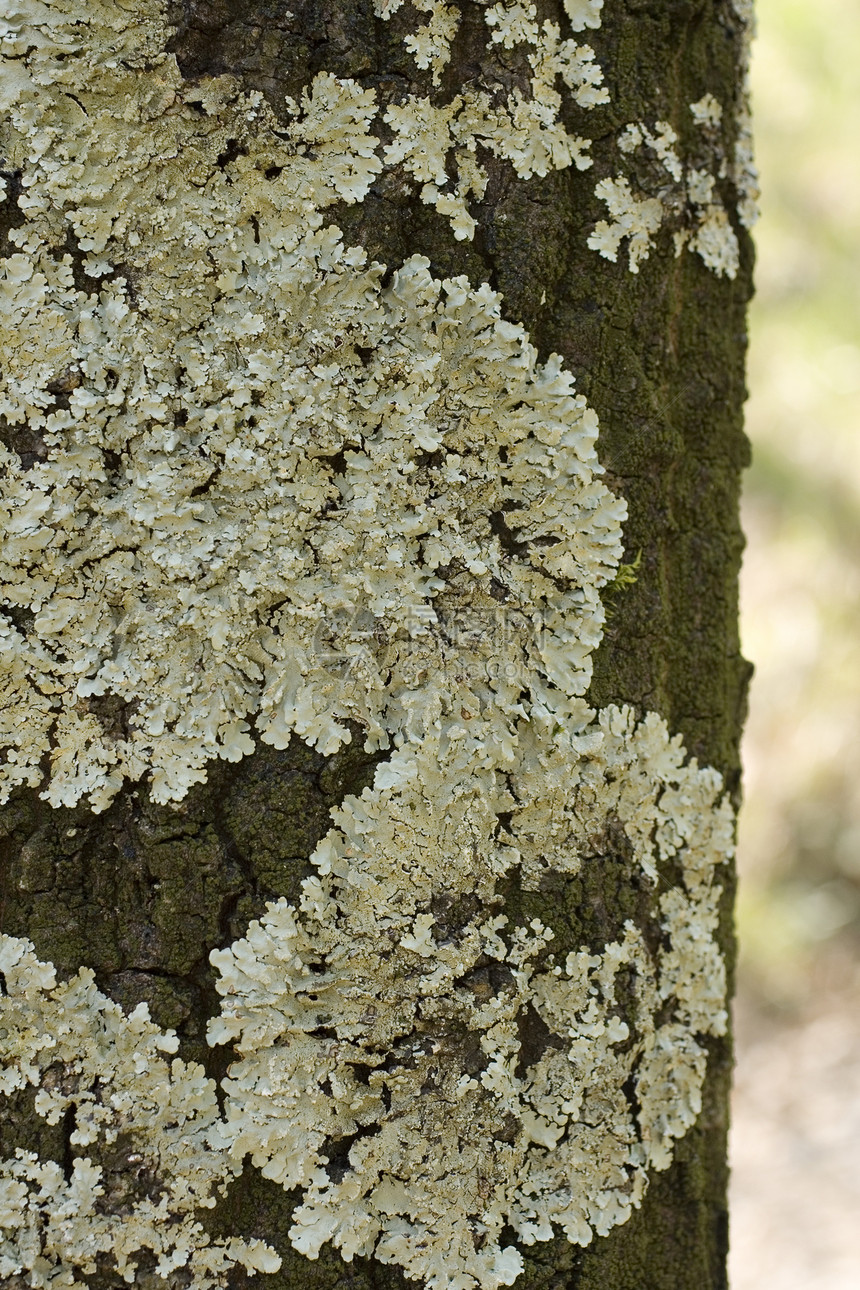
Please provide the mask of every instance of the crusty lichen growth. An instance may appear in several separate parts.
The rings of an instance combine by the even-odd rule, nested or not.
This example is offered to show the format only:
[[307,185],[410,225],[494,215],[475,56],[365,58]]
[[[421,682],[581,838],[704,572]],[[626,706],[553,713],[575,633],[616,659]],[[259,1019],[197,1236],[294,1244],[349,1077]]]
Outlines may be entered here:
[[[40,785],[48,802],[105,808],[126,781],[148,776],[157,802],[179,801],[215,758],[240,760],[259,737],[281,748],[297,733],[328,755],[362,729],[367,750],[389,750],[370,787],[338,808],[296,905],[280,899],[240,942],[213,954],[224,1002],[210,1041],[236,1043],[223,1117],[201,1069],[158,1057],[174,1043],[138,1011],[125,1019],[84,970],[62,987],[23,941],[3,942],[11,980],[2,1060],[9,1089],[37,1084],[37,1112],[75,1118],[70,1147],[116,1145],[142,1106],[140,1190],[113,1194],[108,1165],[77,1157],[69,1175],[26,1152],[4,1166],[12,1205],[27,1205],[27,1226],[7,1241],[10,1275],[111,1267],[129,1279],[188,1266],[201,1286],[217,1283],[234,1263],[271,1271],[277,1257],[258,1243],[208,1242],[196,1217],[248,1156],[269,1178],[304,1191],[290,1239],[310,1257],[330,1240],[346,1258],[368,1252],[441,1290],[512,1283],[523,1263],[505,1228],[529,1245],[560,1231],[579,1245],[625,1221],[698,1112],[707,1037],[723,1033],[725,978],[716,938],[717,868],[731,852],[731,816],[716,773],[689,764],[659,718],[610,707],[596,718],[583,701],[605,618],[599,595],[618,569],[625,504],[603,484],[595,449],[598,422],[555,355],[544,364],[490,287],[434,278],[421,255],[387,275],[323,219],[336,202],[360,202],[385,166],[401,166],[465,239],[475,228],[466,200],[484,193],[483,147],[523,178],[589,160],[560,122],[563,89],[584,109],[606,97],[592,53],[520,0],[484,5],[488,41],[522,60],[529,87],[445,97],[442,87],[460,12],[441,0],[420,0],[406,46],[434,92],[388,105],[380,144],[375,91],[323,71],[287,106],[288,126],[229,76],[186,84],[166,50],[169,32],[158,0],[121,10],[100,2],[14,0],[1,26],[6,161],[22,174],[21,223],[0,268],[4,313],[0,506],[7,535],[0,563],[4,655],[1,789]],[[554,958],[552,927],[509,923],[501,893],[609,864],[649,898],[651,913],[618,926],[613,937]],[[714,203],[707,174],[682,167],[670,126],[631,126],[623,138],[706,213]],[[636,268],[663,220],[661,200],[635,197],[625,179],[602,181],[625,228],[604,230],[604,253],[629,235]],[[571,30],[599,27],[602,0],[565,0]],[[715,111],[701,102],[692,113],[710,147]],[[402,6],[377,0],[382,20]]]
[[212,1240],[199,1221],[201,1212],[215,1205],[216,1195],[239,1170],[217,1131],[220,1120],[214,1084],[199,1065],[164,1058],[179,1047],[176,1035],[155,1028],[143,1003],[128,1016],[97,989],[89,968],[58,985],[52,965],[38,961],[28,940],[0,935],[0,1036],[0,1095],[30,1086],[37,1088],[34,1110],[50,1124],[65,1123],[73,1159],[68,1169],[22,1150],[0,1164],[0,1280],[23,1276],[30,1287],[86,1288],[80,1277],[109,1269],[128,1282],[142,1264],[163,1279],[176,1269],[187,1269],[199,1290],[224,1284],[226,1269],[239,1263],[249,1271],[276,1271],[281,1262],[275,1252],[260,1241]]

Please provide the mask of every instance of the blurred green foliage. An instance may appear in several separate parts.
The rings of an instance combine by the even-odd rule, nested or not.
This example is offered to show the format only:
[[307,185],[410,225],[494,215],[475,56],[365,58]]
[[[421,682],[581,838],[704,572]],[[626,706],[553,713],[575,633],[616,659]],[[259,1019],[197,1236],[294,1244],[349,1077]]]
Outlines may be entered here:
[[744,521],[749,543],[742,582],[742,628],[745,653],[756,666],[745,746],[746,800],[740,828],[742,984],[768,1006],[790,1010],[803,1006],[829,961],[860,970],[860,426],[860,3],[851,0],[758,0],[759,37],[754,50],[753,89],[758,157],[763,193],[758,245],[757,296],[751,312],[748,430],[753,443],[753,464],[745,483]]

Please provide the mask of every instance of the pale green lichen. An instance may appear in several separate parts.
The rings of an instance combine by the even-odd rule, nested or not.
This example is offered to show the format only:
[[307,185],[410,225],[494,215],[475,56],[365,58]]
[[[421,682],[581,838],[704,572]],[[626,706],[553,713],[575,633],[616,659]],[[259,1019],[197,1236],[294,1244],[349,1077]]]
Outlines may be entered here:
[[442,70],[450,60],[451,52],[450,47],[459,27],[459,11],[442,0],[413,0],[415,9],[428,15],[428,20],[414,32],[406,36],[404,42],[415,60],[416,66],[422,70],[432,69],[434,86],[439,86]]
[[629,155],[641,148],[647,148],[656,156],[669,178],[679,183],[684,179],[684,167],[677,153],[675,146],[678,141],[677,133],[667,121],[656,121],[653,131],[642,122],[629,124],[622,132],[619,138],[618,145],[622,153]]
[[[583,692],[602,620],[598,591],[618,560],[623,506],[597,481],[596,420],[555,358],[541,366],[522,329],[501,319],[499,296],[460,280],[438,283],[415,256],[382,288],[382,270],[321,225],[321,210],[337,198],[360,199],[380,166],[368,128],[373,109],[369,93],[321,72],[314,80],[286,142],[258,95],[243,95],[226,78],[191,88],[164,55],[154,73],[127,44],[109,53],[54,11],[52,37],[68,56],[57,65],[22,23],[11,47],[31,76],[10,101],[9,160],[24,169],[26,223],[12,235],[20,250],[2,263],[4,370],[0,409],[9,427],[0,500],[7,538],[0,562],[3,602],[30,617],[3,623],[11,647],[3,681],[3,787],[41,781],[43,758],[50,757],[49,802],[106,807],[125,779],[151,772],[156,801],[181,798],[214,756],[235,760],[251,751],[250,717],[263,738],[282,747],[294,731],[329,753],[348,737],[347,720],[359,721],[376,747],[437,701],[439,653],[454,658],[444,623],[464,605],[506,609],[512,665],[541,674],[534,691]],[[471,726],[474,742],[485,736],[520,688],[514,675],[480,681],[469,702],[492,715]],[[58,252],[70,231],[87,254],[92,293],[75,288],[70,257]],[[13,446],[18,426],[43,442],[42,460],[26,462]],[[124,725],[110,729],[97,713],[103,695],[124,704]],[[230,137],[241,146],[233,163],[216,163]],[[515,559],[503,545],[509,530],[523,554]],[[119,122],[110,106],[118,98],[128,106]]]
[[696,124],[705,128],[716,129],[722,123],[723,109],[719,101],[710,93],[706,93],[702,98],[690,105],[690,111]]
[[[614,263],[622,240],[628,240],[628,267],[635,274],[650,252],[664,223],[675,224],[673,238],[676,256],[686,248],[699,254],[706,266],[718,275],[733,279],[738,272],[740,251],[738,241],[727,212],[715,190],[716,178],[709,170],[684,164],[676,151],[677,133],[667,121],[657,121],[653,130],[641,122],[628,125],[619,136],[619,150],[630,157],[644,150],[655,158],[666,178],[652,195],[635,195],[626,176],[602,179],[594,191],[606,204],[611,220],[598,222],[587,244]],[[706,133],[710,159],[721,178],[726,176],[726,166],[716,129],[721,121],[721,108],[713,96],[707,95],[689,107],[695,121]]]
[[[188,1267],[201,1288],[220,1285],[233,1263],[264,1272],[277,1269],[277,1255],[258,1241],[209,1240],[198,1219],[249,1156],[268,1178],[305,1192],[290,1234],[296,1248],[313,1258],[331,1240],[346,1259],[368,1253],[439,1290],[510,1285],[523,1266],[518,1248],[499,1242],[505,1225],[526,1245],[549,1239],[557,1228],[578,1245],[605,1234],[642,1201],[649,1169],[663,1169],[698,1113],[706,1060],[703,1037],[724,1033],[725,976],[717,941],[717,869],[732,853],[732,813],[715,772],[697,769],[654,714],[637,725],[629,711],[609,708],[591,722],[586,711],[563,735],[538,718],[522,730],[518,754],[505,774],[458,761],[438,731],[379,768],[373,786],[335,811],[333,828],[317,849],[297,908],[282,899],[238,943],[212,954],[224,1003],[210,1027],[210,1043],[234,1042],[239,1058],[228,1071],[224,1117],[201,1067],[162,1057],[176,1050],[176,1035],[156,1030],[142,1004],[129,1017],[97,990],[87,968],[61,986],[27,941],[0,937],[2,1057],[0,1095],[36,1086],[35,1110],[51,1124],[74,1112],[69,1145],[92,1153],[74,1159],[70,1173],[25,1151],[0,1164],[0,1272],[29,1275],[31,1285],[82,1285],[75,1277],[108,1265],[130,1281],[144,1252],[155,1258],[157,1275]],[[536,888],[552,873],[572,876],[608,863],[621,866],[624,882],[648,884],[658,895],[654,935],[627,919],[614,941],[554,957],[552,929],[537,922],[512,928],[500,908],[499,883],[519,871],[525,889]]]
[[564,0],[564,8],[573,29],[579,31],[588,28],[596,29],[600,26],[604,0]]
[[628,267],[633,274],[638,273],[641,262],[647,258],[663,219],[663,206],[658,198],[635,196],[626,177],[620,176],[616,178],[604,178],[596,184],[595,193],[606,205],[611,220],[598,221],[588,239],[588,246],[612,262],[616,262],[621,242],[627,239]]
[[[728,214],[716,193],[714,176],[706,171],[694,169],[688,175],[688,199],[695,213],[696,222],[686,241],[687,247],[699,254],[706,266],[718,274],[733,279],[738,272],[740,252],[736,234],[731,226]],[[676,239],[676,252],[680,253],[683,244]]]
[[758,200],[760,196],[758,172],[755,167],[750,96],[750,64],[751,46],[755,33],[755,13],[754,0],[732,0],[733,8],[742,25],[742,49],[740,73],[741,90],[735,122],[736,140],[733,159],[732,176],[738,195],[738,217],[744,228],[751,229],[757,221],[759,214]]
[[[0,1166],[3,1271],[71,1287],[102,1260],[131,1280],[142,1252],[163,1270],[190,1266],[198,1286],[217,1285],[233,1264],[271,1271],[277,1257],[257,1242],[207,1241],[197,1216],[249,1155],[268,1177],[304,1190],[291,1238],[309,1256],[331,1240],[347,1258],[368,1252],[443,1290],[510,1284],[523,1264],[517,1248],[501,1244],[505,1224],[527,1245],[560,1231],[581,1244],[626,1219],[697,1114],[706,1061],[703,1039],[725,1027],[714,870],[731,852],[731,815],[715,773],[689,764],[659,718],[610,708],[595,719],[583,700],[605,617],[599,594],[618,568],[625,506],[600,481],[596,418],[555,356],[544,364],[490,287],[434,278],[418,255],[384,279],[322,216],[336,201],[361,201],[384,166],[401,166],[464,237],[475,227],[467,205],[487,181],[476,149],[485,146],[522,178],[589,159],[559,122],[563,88],[584,108],[606,98],[592,55],[518,0],[484,6],[489,42],[523,56],[530,87],[391,103],[388,144],[377,142],[375,93],[321,71],[281,121],[229,76],[186,84],[166,48],[170,33],[157,0],[125,9],[77,0],[10,0],[1,23],[5,160],[22,173],[21,216],[3,266],[2,484],[3,786],[43,784],[48,802],[107,805],[125,781],[149,774],[157,801],[179,800],[215,757],[238,759],[253,749],[252,729],[281,747],[295,732],[328,754],[361,727],[368,748],[392,749],[368,790],[339,807],[296,907],[279,900],[242,940],[214,955],[224,1002],[210,1040],[237,1043],[222,1117],[201,1069],[158,1056],[176,1045],[139,1010],[125,1019],[84,970],[62,987],[25,942],[3,939],[3,1092],[36,1085],[36,1111],[51,1120],[75,1110],[73,1145],[103,1152],[131,1134],[153,1192],[85,1156],[64,1172],[26,1152]],[[536,886],[610,863],[650,896],[653,927],[626,919],[613,937],[554,959],[552,928],[508,924],[501,885]],[[636,268],[663,219],[660,199],[635,197],[624,178],[601,181],[617,216],[598,249],[614,253],[627,235]],[[455,6],[422,0],[406,47],[439,88],[458,26]],[[704,212],[714,204],[707,171],[684,173],[666,124],[626,132]],[[602,0],[566,0],[571,29],[599,26]],[[377,0],[383,20],[402,6]]]
[[88,1150],[73,1160],[70,1171],[22,1150],[0,1164],[0,1280],[23,1276],[28,1286],[86,1290],[84,1277],[106,1267],[130,1283],[141,1261],[163,1279],[176,1269],[187,1269],[199,1290],[223,1284],[226,1270],[237,1263],[250,1271],[274,1272],[281,1265],[277,1254],[261,1241],[212,1240],[198,1220],[241,1167],[231,1159],[223,1140],[214,1084],[199,1065],[164,1058],[177,1050],[177,1037],[154,1027],[143,1003],[128,1016],[97,989],[87,968],[58,985],[53,967],[38,960],[29,941],[0,935],[0,978],[5,986],[0,1001],[0,1095],[35,1086],[35,1112],[52,1125],[73,1118],[68,1147]]
[[[644,1195],[648,1170],[669,1165],[673,1142],[695,1122],[706,1063],[703,1035],[724,1033],[725,972],[715,938],[719,890],[713,872],[732,851],[732,814],[717,774],[684,764],[683,749],[654,715],[637,726],[629,711],[612,708],[553,737],[542,721],[525,736],[505,777],[456,760],[443,737],[431,730],[420,748],[403,749],[377,773],[375,785],[334,812],[335,827],[317,849],[298,909],[281,900],[232,947],[212,954],[224,1003],[209,1040],[234,1043],[240,1055],[226,1080],[228,1130],[237,1159],[248,1153],[268,1178],[305,1191],[290,1234],[296,1248],[313,1258],[328,1240],[349,1260],[359,1253],[397,1264],[436,1290],[510,1285],[523,1265],[518,1249],[499,1240],[508,1225],[526,1245],[549,1239],[556,1228],[578,1245],[624,1221]],[[625,865],[625,880],[660,886],[658,948],[629,920],[617,940],[554,959],[550,927],[510,927],[499,905],[498,883],[519,870],[526,886],[606,862]],[[621,827],[632,857],[606,859],[608,831]],[[527,1057],[523,1039],[536,1018],[543,1039]],[[680,864],[681,883],[665,886],[670,864]]]
[[[481,90],[465,89],[450,100],[439,102],[413,94],[386,109],[385,120],[395,134],[383,153],[387,165],[401,165],[420,185],[421,200],[448,216],[457,239],[471,239],[476,225],[467,203],[483,196],[488,178],[486,167],[477,158],[478,147],[511,164],[517,177],[525,179],[574,165],[583,170],[591,165],[586,138],[570,135],[560,120],[563,86],[580,108],[588,109],[609,99],[591,48],[562,37],[558,23],[537,21],[536,6],[519,0],[504,0],[486,7],[484,14],[490,42],[523,51],[529,70],[529,93],[499,84]],[[432,67],[437,86],[460,22],[457,10],[436,0],[424,0],[415,7],[431,14],[430,22],[404,39],[419,68]],[[569,7],[571,27],[598,26],[600,5],[589,4],[585,15],[578,4]],[[375,0],[376,15],[386,20],[401,6],[390,0]]]

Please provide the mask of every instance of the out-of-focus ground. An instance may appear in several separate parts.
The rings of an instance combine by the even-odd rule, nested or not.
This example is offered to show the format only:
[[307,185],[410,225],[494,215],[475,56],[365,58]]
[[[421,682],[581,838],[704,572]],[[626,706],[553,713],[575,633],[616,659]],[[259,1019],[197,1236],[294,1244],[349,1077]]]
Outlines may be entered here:
[[748,422],[755,460],[745,484],[744,515],[748,546],[742,582],[742,627],[745,653],[756,665],[745,746],[746,796],[740,831],[741,898],[738,912],[742,951],[737,1007],[738,1067],[734,1109],[731,1290],[860,1290],[860,2],[852,0],[758,0],[759,37],[754,51],[753,84],[758,156],[764,194],[758,240],[757,298],[752,311]]

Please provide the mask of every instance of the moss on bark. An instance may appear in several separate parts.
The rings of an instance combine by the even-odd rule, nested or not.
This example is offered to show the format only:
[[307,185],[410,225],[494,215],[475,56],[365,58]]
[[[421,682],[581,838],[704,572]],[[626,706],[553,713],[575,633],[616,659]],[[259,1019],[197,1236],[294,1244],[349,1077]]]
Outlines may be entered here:
[[[643,553],[636,583],[611,595],[609,627],[596,658],[591,698],[596,707],[615,702],[660,712],[700,761],[718,767],[737,796],[739,739],[748,669],[738,650],[736,578],[741,548],[737,511],[739,476],[748,456],[742,425],[745,308],[750,291],[751,247],[741,229],[742,270],[733,282],[718,278],[691,254],[676,259],[666,232],[637,277],[588,250],[585,238],[603,213],[593,185],[616,166],[615,131],[628,121],[668,119],[686,144],[692,129],[688,105],[710,90],[730,114],[738,96],[739,24],[729,0],[630,0],[606,4],[601,31],[590,33],[612,100],[587,114],[595,164],[587,176],[569,170],[523,183],[494,161],[474,243],[457,243],[446,222],[394,173],[379,179],[365,203],[331,213],[347,239],[391,266],[419,251],[437,275],[463,274],[503,291],[507,316],[525,323],[542,353],[561,352],[601,421],[599,451],[612,487],[628,499],[627,551]],[[84,963],[94,968],[100,986],[127,1007],[145,998],[157,1023],[178,1028],[184,1056],[202,1060],[215,1075],[227,1059],[205,1047],[205,1023],[217,1006],[208,953],[240,936],[268,898],[295,895],[314,846],[328,828],[330,807],[371,780],[374,761],[355,744],[327,760],[295,741],[282,753],[263,746],[237,766],[218,764],[178,808],[151,804],[144,788],[126,788],[104,815],[49,807],[33,792],[19,792],[0,814],[0,873],[3,931],[32,937],[38,953],[67,975]],[[703,1113],[630,1221],[581,1251],[560,1239],[528,1250],[521,1290],[718,1290],[726,1284],[726,1135],[731,1043],[713,1040]],[[232,71],[279,107],[322,69],[356,78],[387,96],[428,88],[403,49],[399,21],[379,22],[367,0],[187,0],[174,4],[175,52],[187,78]],[[406,1283],[398,1270],[361,1259],[349,1266],[331,1251],[312,1264],[291,1250],[287,1237],[292,1202],[250,1169],[213,1213],[212,1228],[267,1238],[285,1258],[281,1273],[259,1281],[274,1290],[396,1287]],[[557,921],[563,906],[567,942],[600,934],[605,922],[638,903],[636,891],[588,891],[572,882],[564,892],[508,893],[529,914]],[[48,1130],[24,1096],[13,1103],[0,1130],[0,1151],[26,1145],[61,1161],[69,1150],[60,1126]],[[466,21],[448,76],[450,88],[489,69],[480,6],[464,3]],[[732,962],[731,889],[724,899],[723,948]],[[517,74],[494,56],[493,74]]]

